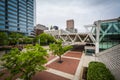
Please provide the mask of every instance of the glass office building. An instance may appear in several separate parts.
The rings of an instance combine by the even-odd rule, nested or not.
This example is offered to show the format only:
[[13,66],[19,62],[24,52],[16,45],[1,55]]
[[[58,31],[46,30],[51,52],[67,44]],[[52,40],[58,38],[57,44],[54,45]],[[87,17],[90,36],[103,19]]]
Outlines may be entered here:
[[35,17],[34,13],[35,5],[34,5],[35,3],[34,2],[36,1],[32,0],[0,0],[0,31],[14,32],[18,32],[22,33],[26,35],[31,35],[32,30],[33,32],[34,22],[34,15]]
[[106,22],[101,22],[100,34],[99,38],[100,36],[99,41],[99,48],[100,50],[104,50],[112,47],[116,45],[120,44],[120,21],[118,20],[112,20],[114,21]]
[[96,54],[97,53],[98,53],[104,50],[106,50],[120,44],[120,17],[117,18],[104,20],[101,20],[95,21],[93,25],[87,25],[86,28],[88,28],[92,31],[90,33],[92,34],[92,38],[96,39],[95,40],[94,42],[93,40],[93,44],[95,44],[95,49],[88,48],[86,48],[86,53],[92,54],[93,52],[94,54],[94,49]]
[[120,17],[117,18],[105,20],[100,20],[95,22],[95,26],[96,26],[93,32],[94,32],[96,40],[96,43],[99,43],[95,45],[99,48],[95,48],[99,50],[97,51],[102,51],[110,48],[119,44],[120,44]]

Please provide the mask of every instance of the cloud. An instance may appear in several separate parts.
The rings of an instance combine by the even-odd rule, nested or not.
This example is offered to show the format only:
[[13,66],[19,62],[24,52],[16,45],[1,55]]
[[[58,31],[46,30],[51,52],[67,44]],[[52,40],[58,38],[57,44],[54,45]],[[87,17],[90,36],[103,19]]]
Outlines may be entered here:
[[37,0],[37,8],[36,6],[37,14],[37,25],[38,23],[43,24],[47,26],[56,25],[63,29],[67,28],[66,27],[66,20],[70,19],[74,19],[75,23],[75,28],[80,29],[77,31],[81,32],[86,30],[84,28],[83,26],[88,24],[92,24],[94,21],[99,20],[112,18],[119,17],[120,15],[120,4],[119,6],[120,1],[118,0],[59,0],[61,1],[57,0]]

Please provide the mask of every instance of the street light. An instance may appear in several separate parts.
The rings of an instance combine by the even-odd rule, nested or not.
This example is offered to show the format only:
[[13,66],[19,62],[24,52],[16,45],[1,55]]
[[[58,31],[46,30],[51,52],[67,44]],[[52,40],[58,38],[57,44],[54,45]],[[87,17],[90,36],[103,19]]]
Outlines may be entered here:
[[40,45],[40,39],[39,37],[38,42]]

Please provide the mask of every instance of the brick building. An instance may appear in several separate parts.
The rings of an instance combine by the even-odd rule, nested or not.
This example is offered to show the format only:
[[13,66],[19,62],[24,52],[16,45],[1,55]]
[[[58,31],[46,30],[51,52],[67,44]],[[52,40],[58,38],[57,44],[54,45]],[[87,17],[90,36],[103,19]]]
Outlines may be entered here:
[[74,20],[72,19],[66,21],[66,26],[67,26],[66,30],[72,33],[77,33],[77,29],[74,28]]

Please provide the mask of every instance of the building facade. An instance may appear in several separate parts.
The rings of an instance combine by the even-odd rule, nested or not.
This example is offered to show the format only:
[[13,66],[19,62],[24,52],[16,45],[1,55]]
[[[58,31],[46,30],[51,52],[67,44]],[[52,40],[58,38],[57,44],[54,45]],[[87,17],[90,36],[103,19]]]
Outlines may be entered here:
[[72,18],[71,20],[67,20],[66,22],[66,26],[67,26],[66,30],[72,33],[77,33],[77,29],[74,28],[74,20]]
[[34,31],[36,36],[44,32],[44,30],[48,30],[48,26],[47,28],[46,26],[41,24],[37,24],[34,28]]
[[34,27],[34,23],[35,17],[34,18],[35,14],[34,15],[35,11],[35,1],[33,0],[0,0],[0,31],[11,32],[19,32],[24,34],[30,36],[32,31],[33,31]]
[[52,26],[51,25],[50,30],[58,30],[60,28],[57,26]]
[[66,22],[67,28],[72,29],[74,29],[74,20],[72,18],[71,20],[67,20],[67,24]]
[[95,21],[93,25],[87,25],[85,26],[87,30],[88,31],[90,30],[88,29],[87,28],[91,28],[91,31],[89,32],[89,36],[90,34],[94,40],[95,39],[94,43],[95,45],[95,50],[96,52],[94,53],[98,53],[102,51],[113,47],[120,44],[120,17],[117,18],[104,20],[101,20]]
[[100,20],[95,22],[96,28],[96,42],[100,43],[98,44],[100,45],[96,45],[99,47],[99,51],[102,51],[110,48],[119,44],[120,44],[120,17],[118,18],[111,19],[105,20]]

